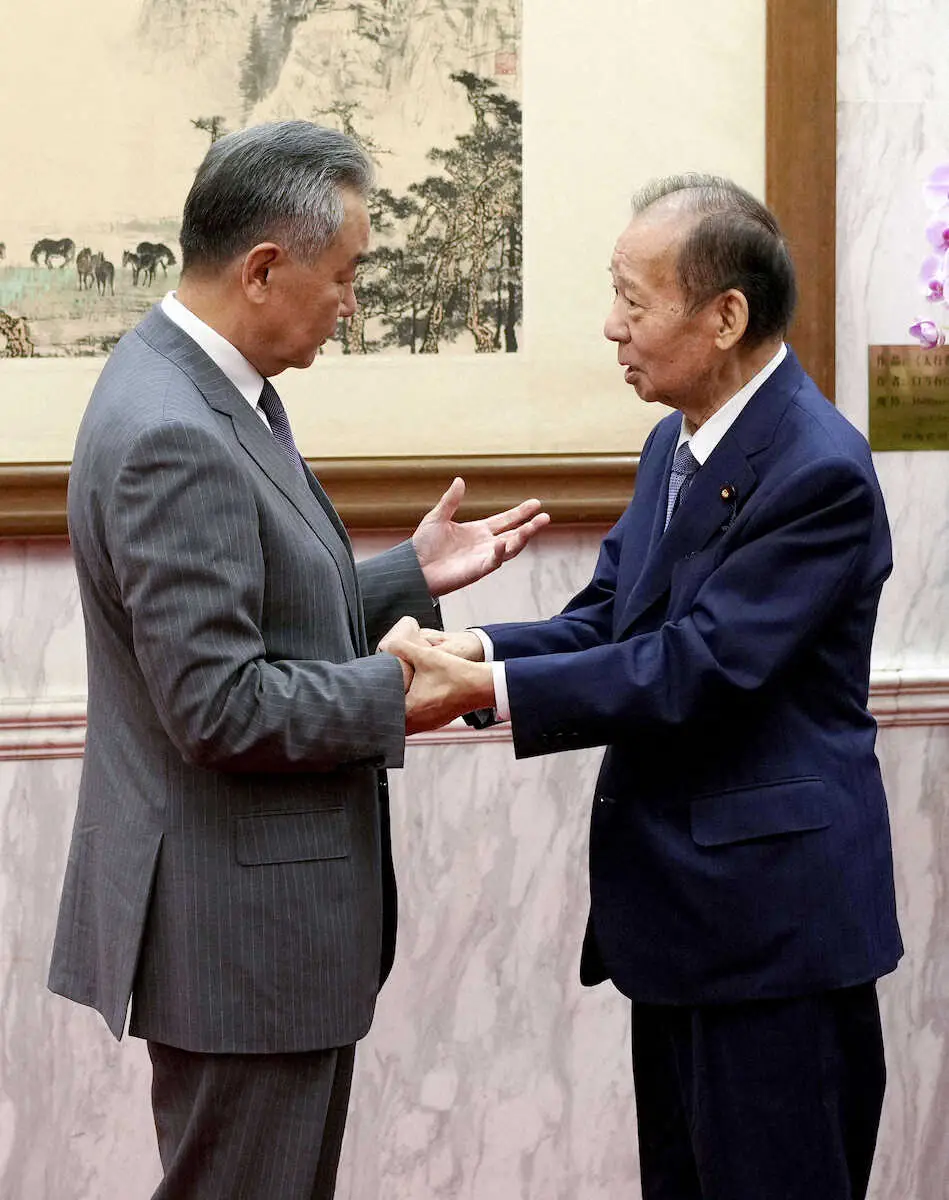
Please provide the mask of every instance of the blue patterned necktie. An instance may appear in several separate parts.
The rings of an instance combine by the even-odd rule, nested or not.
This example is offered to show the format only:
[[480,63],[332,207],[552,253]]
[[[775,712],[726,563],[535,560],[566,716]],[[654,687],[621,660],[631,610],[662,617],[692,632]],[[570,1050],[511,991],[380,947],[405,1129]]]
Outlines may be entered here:
[[294,441],[289,421],[284,407],[276,390],[269,380],[265,380],[263,388],[257,405],[267,418],[272,434],[299,474],[305,478],[306,474],[301,458]]
[[667,506],[664,529],[669,523],[678,503],[685,495],[700,464],[696,460],[689,447],[689,443],[685,442],[676,451],[670,475]]

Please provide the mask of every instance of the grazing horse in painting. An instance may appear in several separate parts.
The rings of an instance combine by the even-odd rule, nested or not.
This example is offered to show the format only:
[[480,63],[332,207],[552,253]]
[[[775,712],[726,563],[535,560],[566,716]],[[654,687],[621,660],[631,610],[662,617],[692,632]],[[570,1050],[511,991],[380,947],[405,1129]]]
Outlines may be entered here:
[[110,261],[106,260],[103,253],[99,252],[93,257],[94,271],[98,294],[104,297],[107,285],[114,296],[114,266]]
[[76,244],[69,238],[57,239],[41,239],[34,246],[31,252],[30,259],[36,265],[40,265],[40,258],[42,257],[47,268],[52,269],[53,265],[51,259],[60,257],[63,261],[59,263],[60,270],[73,260]]
[[89,247],[83,247],[76,256],[76,266],[79,290],[92,289],[95,278],[95,257]]
[[152,243],[143,241],[136,246],[136,254],[141,258],[150,258],[156,266],[161,265],[164,275],[167,275],[167,267],[176,263],[176,259],[170,248],[161,243]]
[[132,270],[132,278],[133,286],[137,286],[141,277],[144,286],[150,286],[153,281],[156,267],[156,261],[154,257],[146,254],[139,254],[124,250],[122,260],[122,267],[130,266]]

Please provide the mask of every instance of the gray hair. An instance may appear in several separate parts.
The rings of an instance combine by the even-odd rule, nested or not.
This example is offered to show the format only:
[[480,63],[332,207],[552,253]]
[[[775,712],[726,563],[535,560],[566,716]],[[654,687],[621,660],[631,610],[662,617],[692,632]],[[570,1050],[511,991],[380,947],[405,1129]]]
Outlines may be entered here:
[[333,241],[344,220],[343,192],[349,190],[364,198],[373,185],[373,167],[364,150],[349,135],[302,120],[267,123],[229,134],[213,142],[199,168],[185,203],[181,231],[182,273],[194,268],[220,267],[264,240],[276,240],[294,257],[310,263]]
[[712,175],[690,173],[653,180],[636,193],[631,204],[636,215],[666,200],[681,210],[698,218],[686,234],[679,249],[677,276],[691,312],[697,311],[713,297],[733,288],[744,293],[750,313],[744,340],[751,348],[787,331],[797,302],[795,274],[787,243],[773,214],[753,195],[729,179]]

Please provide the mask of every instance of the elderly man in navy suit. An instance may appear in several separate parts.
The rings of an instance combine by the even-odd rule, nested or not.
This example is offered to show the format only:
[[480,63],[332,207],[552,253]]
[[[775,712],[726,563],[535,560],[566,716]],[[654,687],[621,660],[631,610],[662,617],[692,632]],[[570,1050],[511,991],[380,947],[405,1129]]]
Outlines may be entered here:
[[416,671],[407,706],[409,728],[432,725],[478,706],[510,718],[518,757],[604,744],[607,748],[594,796],[590,851],[591,911],[580,974],[588,985],[609,978],[633,1003],[633,1058],[644,1200],[853,1200],[866,1194],[886,1078],[875,984],[900,958],[888,818],[868,703],[870,646],[881,589],[892,565],[885,508],[867,444],[821,394],[784,342],[795,298],[794,271],[774,216],[742,188],[718,177],[684,176],[654,182],[641,192],[611,260],[615,297],[604,330],[640,399],[677,410],[658,423],[643,448],[634,499],[605,540],[590,584],[554,619],[422,637],[409,619],[383,644],[408,659]]

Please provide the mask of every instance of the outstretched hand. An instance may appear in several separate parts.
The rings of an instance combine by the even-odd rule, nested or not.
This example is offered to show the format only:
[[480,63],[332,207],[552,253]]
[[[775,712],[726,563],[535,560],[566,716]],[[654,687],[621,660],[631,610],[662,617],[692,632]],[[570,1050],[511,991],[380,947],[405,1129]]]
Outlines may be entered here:
[[477,580],[494,571],[503,563],[515,557],[539,531],[549,524],[550,518],[537,499],[529,499],[510,509],[481,520],[459,523],[453,519],[465,493],[465,481],[456,477],[436,505],[421,521],[412,538],[415,551],[431,595],[437,598]]

